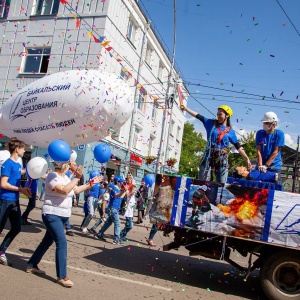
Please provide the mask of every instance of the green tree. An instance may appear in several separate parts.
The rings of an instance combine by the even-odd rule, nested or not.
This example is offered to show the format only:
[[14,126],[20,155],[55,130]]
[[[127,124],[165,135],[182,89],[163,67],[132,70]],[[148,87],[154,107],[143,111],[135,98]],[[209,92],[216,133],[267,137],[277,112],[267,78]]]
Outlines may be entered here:
[[[247,135],[242,137],[240,140],[240,144],[244,146],[243,147],[250,160],[256,159],[256,154],[255,137],[256,133],[255,131],[253,132],[247,133]],[[238,153],[236,154],[230,154],[229,157],[229,165],[231,170],[236,167],[239,166],[246,166],[246,162],[244,158],[239,154]]]
[[179,173],[191,177],[197,177],[198,173],[199,165],[201,158],[201,156],[206,144],[206,142],[203,138],[201,133],[196,132],[193,124],[186,122],[184,126],[183,136],[182,140],[182,144],[180,160]]

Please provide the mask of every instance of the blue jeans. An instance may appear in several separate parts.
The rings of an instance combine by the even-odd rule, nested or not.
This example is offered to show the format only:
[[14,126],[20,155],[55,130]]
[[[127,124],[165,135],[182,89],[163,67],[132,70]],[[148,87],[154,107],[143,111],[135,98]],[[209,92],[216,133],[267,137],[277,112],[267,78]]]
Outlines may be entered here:
[[65,225],[69,219],[68,217],[61,217],[56,215],[48,214],[43,214],[42,217],[44,224],[46,228],[46,232],[41,242],[29,260],[27,264],[30,267],[37,267],[42,258],[54,241],[56,245],[56,253],[55,257],[56,263],[56,272],[58,278],[63,278],[67,277],[67,242],[64,230]]
[[32,193],[32,197],[28,199],[30,200],[29,201],[26,209],[22,215],[22,219],[27,220],[28,217],[30,212],[35,208],[36,204],[36,198],[37,194],[36,193]]
[[70,223],[70,219],[69,217],[65,224],[66,231],[72,231],[72,229]]
[[92,219],[95,215],[95,211],[97,207],[97,205],[98,199],[94,197],[90,196],[87,199],[88,212],[88,216],[86,217],[84,222],[82,226],[83,227],[88,227],[89,224]]
[[102,227],[98,234],[102,236],[107,229],[114,223],[114,241],[119,242],[120,238],[120,224],[119,213],[119,209],[113,207],[109,207],[108,210],[108,217],[106,221]]
[[153,224],[153,225],[150,232],[149,236],[149,240],[153,240],[154,237],[158,230],[158,228],[157,224]]
[[[226,183],[228,175],[228,168],[226,165],[225,167],[221,167],[214,170],[214,173],[216,178],[216,182],[225,183]],[[198,174],[198,179],[208,181],[210,181],[211,173],[212,171],[210,167],[207,169],[206,170],[205,165],[200,165],[199,176]]]
[[43,197],[44,196],[45,190],[45,183],[43,182],[41,187],[41,191],[39,199],[41,202]]
[[21,231],[21,212],[19,204],[19,201],[8,201],[0,199],[0,227],[1,233],[4,228],[7,221],[7,219],[9,219],[11,224],[11,228],[9,232],[5,235],[5,237],[0,246],[0,252],[5,252],[6,250],[14,239]]
[[125,238],[127,234],[133,227],[132,217],[126,217],[126,221],[124,229],[121,231],[120,236],[122,239],[126,239]]

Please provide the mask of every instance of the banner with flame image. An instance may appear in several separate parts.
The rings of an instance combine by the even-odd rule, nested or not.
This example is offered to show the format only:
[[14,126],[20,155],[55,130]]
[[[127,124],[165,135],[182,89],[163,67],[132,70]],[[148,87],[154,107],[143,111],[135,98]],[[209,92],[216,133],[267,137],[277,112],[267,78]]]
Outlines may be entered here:
[[295,194],[264,189],[247,187],[231,184],[224,185],[214,182],[208,182],[197,180],[187,180],[182,177],[177,177],[177,181],[172,208],[171,225],[195,229],[196,230],[239,237],[280,244],[292,247],[300,247],[300,194]]

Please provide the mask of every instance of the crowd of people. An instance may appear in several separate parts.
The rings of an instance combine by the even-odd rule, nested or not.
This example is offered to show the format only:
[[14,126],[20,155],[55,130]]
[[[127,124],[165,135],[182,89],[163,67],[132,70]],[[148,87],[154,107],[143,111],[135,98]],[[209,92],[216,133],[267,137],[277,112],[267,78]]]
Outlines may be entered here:
[[[110,226],[114,224],[114,237],[112,243],[118,245],[122,245],[133,226],[134,212],[137,208],[137,218],[136,225],[142,223],[149,213],[152,202],[157,197],[157,203],[162,195],[155,196],[158,188],[156,183],[153,189],[142,182],[138,188],[131,174],[126,179],[113,173],[109,179],[104,166],[99,170],[92,170],[89,174],[89,179],[84,183],[82,166],[77,166],[75,160],[63,163],[53,161],[54,172],[49,168],[47,172],[42,178],[43,182],[40,200],[44,201],[42,207],[42,219],[46,229],[45,235],[27,263],[26,273],[42,274],[46,273],[37,266],[52,244],[56,245],[55,255],[57,278],[57,283],[65,287],[71,287],[75,284],[67,277],[67,242],[66,235],[74,235],[70,223],[71,210],[73,205],[78,206],[79,200],[76,196],[84,192],[85,197],[84,208],[85,215],[80,228],[83,233],[92,233],[97,240],[106,241],[105,233]],[[37,180],[29,177],[25,186],[21,187],[21,175],[26,173],[21,161],[25,151],[25,144],[16,138],[11,138],[7,145],[7,149],[0,153],[1,172],[0,205],[0,234],[3,238],[0,248],[0,265],[11,265],[6,256],[6,251],[15,238],[20,233],[22,225],[31,225],[27,217],[35,206],[37,195]],[[202,122],[207,132],[207,144],[199,168],[199,179],[209,180],[209,175],[215,173],[216,182],[225,183],[228,175],[228,153],[229,143],[233,144],[246,162],[246,167],[241,169],[242,175],[247,176],[246,171],[251,169],[251,163],[230,124],[230,119],[233,113],[229,106],[222,105],[218,108],[217,119],[209,119],[183,106],[181,108]],[[284,144],[284,132],[276,129],[278,118],[274,112],[267,112],[262,119],[263,129],[258,131],[256,135],[257,163],[256,169],[261,173],[276,172],[276,180],[279,180],[282,161],[281,156],[281,148]],[[26,209],[22,215],[19,202],[20,193],[24,194],[30,200]],[[152,226],[147,243],[154,246],[153,239],[160,224],[157,220]],[[165,196],[167,192],[171,195],[175,191],[170,187],[162,185],[164,181],[161,176],[161,185],[160,189]],[[6,236],[2,232],[9,218],[11,226]],[[120,214],[125,217],[125,225],[121,231]],[[99,216],[93,226],[89,228],[91,222],[96,216],[98,210]],[[97,231],[97,227],[102,224],[101,230]]]

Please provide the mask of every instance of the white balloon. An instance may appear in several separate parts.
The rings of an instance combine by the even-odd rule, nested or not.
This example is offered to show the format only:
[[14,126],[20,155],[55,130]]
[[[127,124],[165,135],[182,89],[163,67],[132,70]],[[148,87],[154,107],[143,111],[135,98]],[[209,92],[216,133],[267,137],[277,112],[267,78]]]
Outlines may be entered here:
[[40,157],[34,157],[28,162],[26,167],[28,175],[33,179],[37,179],[43,176],[47,172],[48,166],[47,162],[44,158]]
[[70,161],[72,162],[76,162],[77,156],[77,155],[76,151],[72,150],[71,152]]
[[114,74],[92,70],[71,70],[46,76],[30,84],[19,91],[10,98],[0,109],[0,124],[1,132],[9,137],[16,137],[21,140],[30,145],[34,145],[46,148],[50,142],[56,139],[62,139],[68,143],[71,147],[96,141],[106,136],[108,131],[113,130],[117,131],[131,116],[134,106],[134,101],[132,92],[128,85]]

